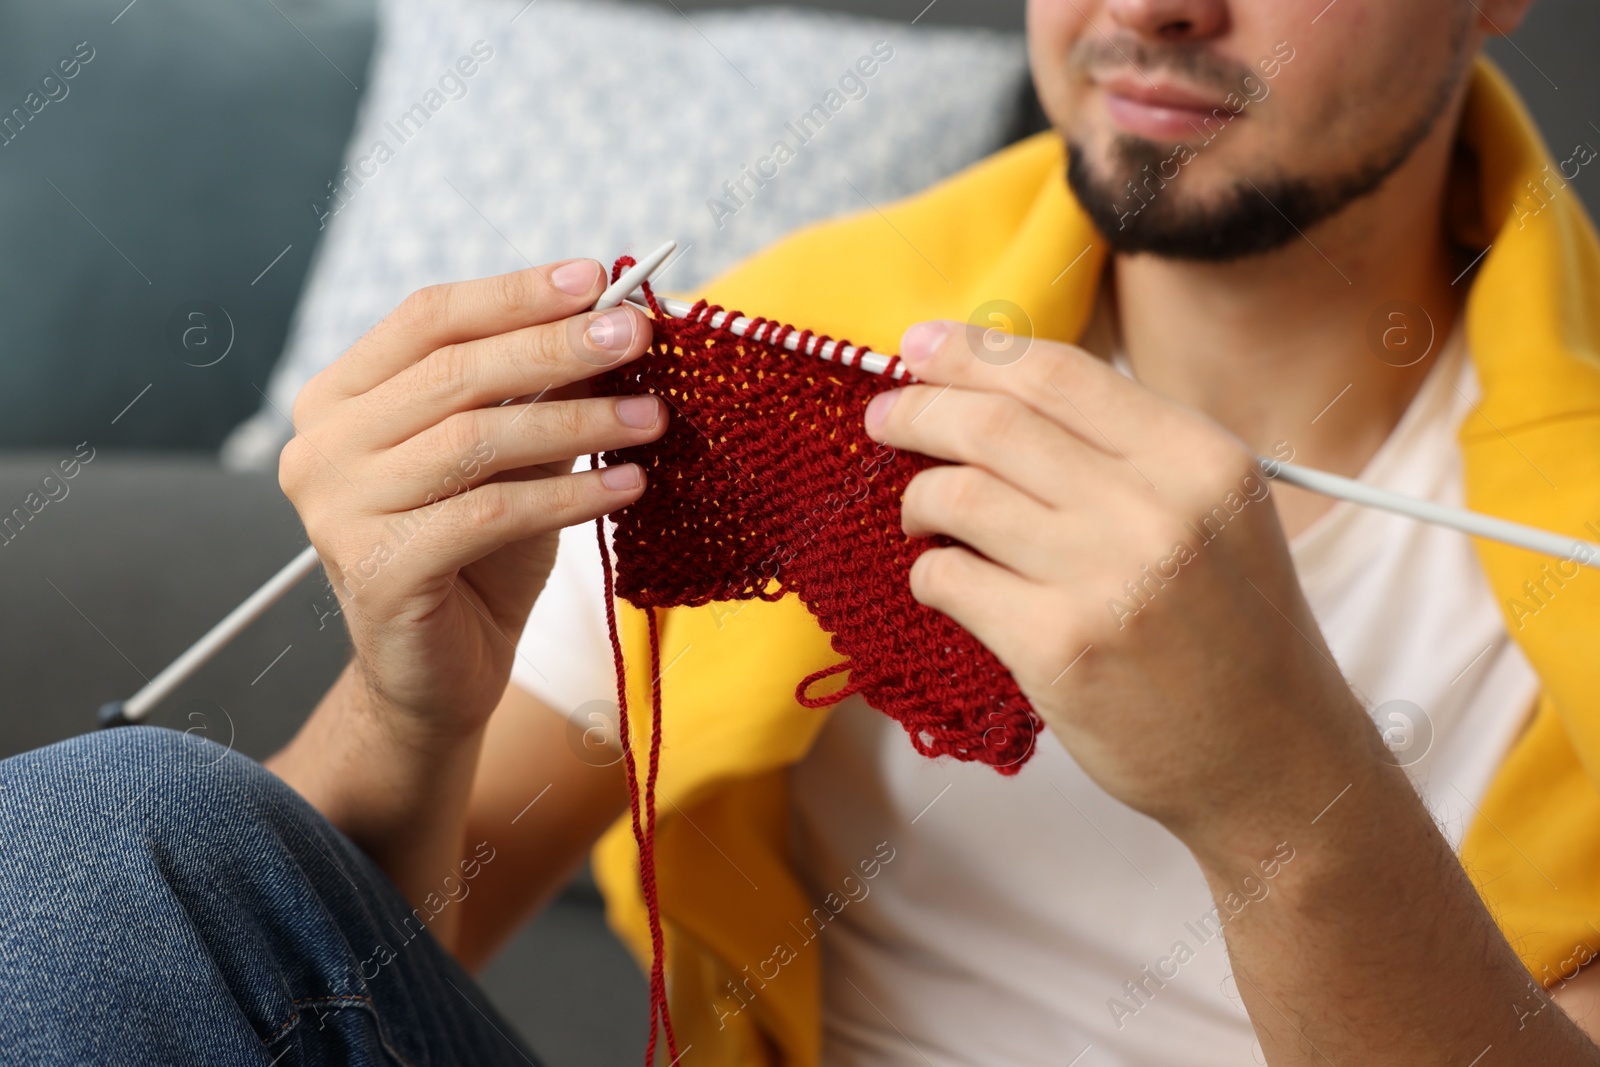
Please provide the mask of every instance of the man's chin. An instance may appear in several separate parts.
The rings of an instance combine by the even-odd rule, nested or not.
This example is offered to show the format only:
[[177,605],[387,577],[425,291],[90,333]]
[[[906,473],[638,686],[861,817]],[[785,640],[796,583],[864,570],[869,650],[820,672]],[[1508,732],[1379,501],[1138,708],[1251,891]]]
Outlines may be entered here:
[[[1105,177],[1076,145],[1068,144],[1067,179],[1072,192],[1106,242],[1119,254],[1148,254],[1184,261],[1221,263],[1270,252],[1292,241],[1299,232],[1291,218],[1299,211],[1318,216],[1325,210],[1310,190],[1281,182],[1239,182],[1203,205],[1194,202],[1174,188],[1184,180],[1181,171],[1172,180],[1161,178],[1158,168],[1169,161],[1169,152],[1153,142],[1140,141],[1121,145],[1115,179]],[[1280,199],[1292,210],[1280,210]]]

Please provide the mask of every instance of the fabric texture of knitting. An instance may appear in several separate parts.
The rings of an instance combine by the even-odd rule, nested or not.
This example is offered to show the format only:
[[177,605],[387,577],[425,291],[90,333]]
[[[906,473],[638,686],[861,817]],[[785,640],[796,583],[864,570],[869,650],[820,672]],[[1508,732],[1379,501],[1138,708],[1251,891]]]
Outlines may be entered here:
[[[654,393],[672,408],[669,430],[656,442],[606,455],[606,463],[639,462],[649,481],[642,499],[615,517],[616,595],[643,609],[690,606],[797,595],[828,633],[842,663],[796,683],[800,703],[824,708],[854,693],[904,726],[919,753],[987,763],[1004,774],[1016,773],[1031,754],[1041,723],[1009,673],[988,649],[946,615],[917,603],[908,589],[910,567],[936,540],[909,537],[901,530],[901,498],[912,476],[940,461],[874,443],[863,430],[864,408],[889,379],[820,360],[813,354],[830,340],[759,319],[744,339],[709,324],[723,309],[699,303],[684,320],[666,315],[646,288],[655,324],[651,351],[597,381],[597,391],[612,394]],[[847,673],[848,681],[820,695],[830,676]],[[791,335],[799,339],[799,353],[782,347]],[[612,276],[633,262],[624,256]]]

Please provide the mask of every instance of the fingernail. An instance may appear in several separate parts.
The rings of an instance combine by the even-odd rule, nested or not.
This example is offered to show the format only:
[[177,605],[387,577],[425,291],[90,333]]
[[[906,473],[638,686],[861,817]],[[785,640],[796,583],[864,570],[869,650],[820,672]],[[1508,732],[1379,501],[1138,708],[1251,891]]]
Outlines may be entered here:
[[953,324],[946,321],[932,321],[918,324],[907,330],[902,339],[900,355],[906,362],[914,367],[925,365],[942,346],[952,331]]
[[601,473],[600,479],[605,487],[614,491],[625,491],[638,488],[640,484],[640,470],[638,466],[632,463],[604,468]]
[[633,341],[632,315],[622,307],[603,312],[590,322],[584,336],[585,345],[594,351],[616,354],[625,352]]
[[868,432],[872,433],[878,431],[885,422],[892,408],[900,395],[901,390],[891,390],[879,394],[869,403],[865,415],[865,425]]
[[553,271],[550,276],[551,283],[558,289],[570,295],[582,295],[590,291],[599,276],[599,265],[593,260],[579,260],[564,264]]
[[649,429],[655,426],[659,417],[659,402],[654,396],[635,396],[619,400],[616,405],[616,414],[619,421],[626,426],[639,429]]

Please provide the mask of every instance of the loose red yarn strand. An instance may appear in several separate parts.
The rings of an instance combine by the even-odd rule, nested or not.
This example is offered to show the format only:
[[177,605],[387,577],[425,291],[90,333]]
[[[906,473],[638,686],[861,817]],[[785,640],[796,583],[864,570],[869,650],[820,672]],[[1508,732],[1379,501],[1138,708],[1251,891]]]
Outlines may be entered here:
[[678,1057],[677,1044],[668,1008],[664,968],[665,958],[664,934],[660,914],[654,847],[656,820],[656,787],[659,770],[663,721],[659,629],[656,609],[647,610],[652,683],[651,740],[645,790],[645,844],[649,851],[649,860],[644,865],[644,876],[647,880],[647,902],[650,910],[653,947],[652,986],[659,988],[659,1011],[662,1027],[666,1035],[668,1052],[674,1063]]
[[[628,716],[626,670],[614,600],[614,578],[603,518],[596,519],[597,539],[603,568],[605,610],[617,677],[618,701],[618,726],[624,753],[624,763],[630,798],[632,829],[639,852],[641,885],[646,906],[652,944],[652,963],[650,979],[651,1031],[645,1058],[646,1067],[654,1065],[659,1029],[666,1034],[668,1052],[674,1062],[678,1056],[665,987],[664,960],[664,938],[655,878],[654,838],[655,820],[655,791],[661,739],[661,716],[659,678],[659,639],[654,610],[649,615],[653,679],[651,743],[643,806],[634,757]],[[598,455],[592,460],[596,470],[600,467]]]

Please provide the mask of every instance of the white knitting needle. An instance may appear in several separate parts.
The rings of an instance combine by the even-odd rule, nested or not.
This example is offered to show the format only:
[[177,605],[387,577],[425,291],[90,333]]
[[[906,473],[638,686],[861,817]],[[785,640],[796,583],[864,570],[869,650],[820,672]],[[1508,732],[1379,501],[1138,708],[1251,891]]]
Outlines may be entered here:
[[[1333,498],[1406,516],[1414,519],[1600,569],[1600,543],[1578,539],[1459,508],[1444,506],[1329,473],[1262,457],[1258,460],[1266,476]],[[882,354],[832,342],[820,346],[812,339],[806,354],[872,373],[902,380],[909,375],[904,364]],[[777,327],[721,312],[711,318],[710,325],[760,342]],[[657,298],[662,310],[676,318],[688,318],[693,306],[680,300]],[[790,351],[799,351],[799,335],[791,334],[783,345]]]
[[[810,338],[805,355],[901,380],[909,376],[905,366],[894,357],[834,341],[819,345],[817,338]],[[618,304],[631,296],[650,278],[676,247],[676,242],[668,242],[623,274],[603,295],[602,300],[613,297]],[[723,310],[709,318],[711,328],[725,328],[738,337],[752,336],[752,340],[763,341],[777,331],[778,324],[769,322],[758,325],[748,317],[735,317]],[[668,314],[676,318],[689,318],[693,305],[680,300],[658,297],[657,304]],[[800,335],[792,331],[784,340],[783,347],[792,352],[800,352]]]
[[676,241],[667,241],[650,254],[644,257],[618,277],[617,281],[604,291],[594,306],[595,311],[606,310],[621,304],[655,274],[677,248]]
[[[815,337],[808,339],[806,355],[901,381],[909,376],[906,366],[892,356],[833,341],[822,344]],[[714,328],[725,328],[739,337],[751,336],[753,340],[763,341],[778,329],[778,323],[762,322],[752,337],[753,320],[743,317],[734,318],[724,311],[712,316],[708,323]],[[664,311],[676,318],[687,318],[692,310],[692,305],[676,299],[658,298],[658,303]],[[784,339],[783,347],[792,352],[800,352],[800,335],[793,332]]]
[[[102,727],[136,724],[148,716],[151,711],[303,579],[311,574],[321,563],[313,546],[307,546],[296,557],[129,699],[105,703],[99,710],[97,716]],[[625,297],[653,275],[676,249],[676,242],[669,241],[643,259],[603,293],[594,306],[594,310],[605,310],[620,305]]]
[[1425,522],[1587,566],[1600,568],[1600,544],[1555,533],[1464,509],[1445,506],[1375,487],[1358,481],[1311,468],[1286,464],[1263,457],[1259,462],[1266,476],[1318,493],[1364,506],[1385,510]]
[[205,663],[259,617],[302,579],[313,571],[319,563],[314,547],[309,546],[220,621],[198,641],[127,700],[107,702],[98,710],[100,726],[132,725],[140,721]]

